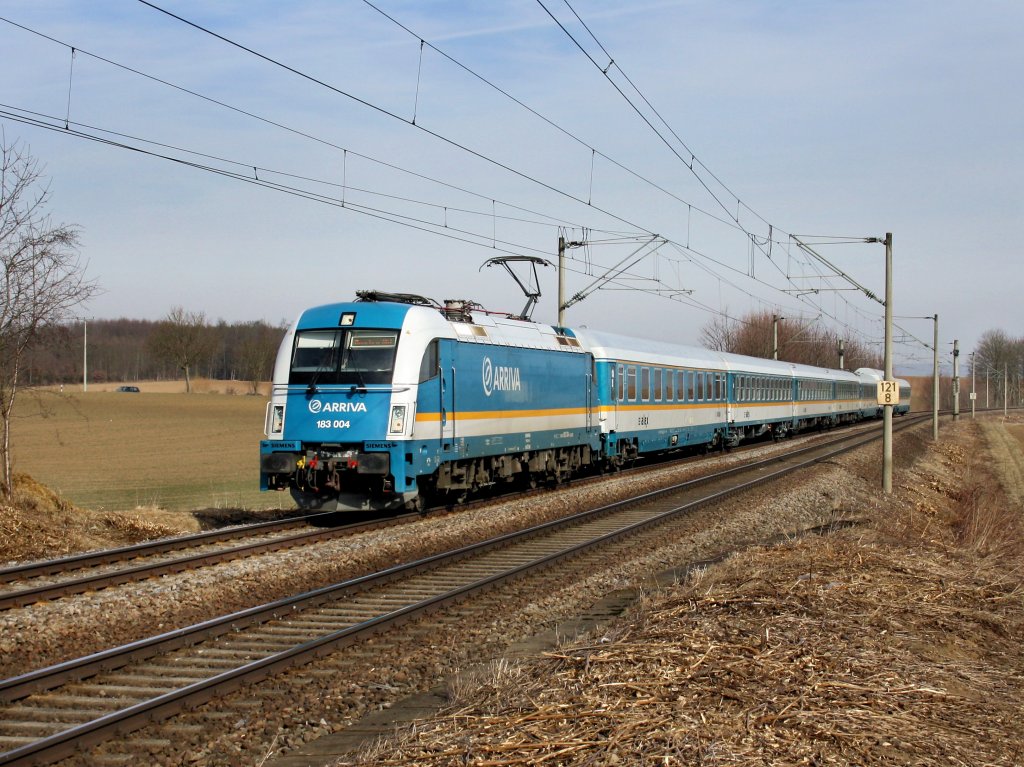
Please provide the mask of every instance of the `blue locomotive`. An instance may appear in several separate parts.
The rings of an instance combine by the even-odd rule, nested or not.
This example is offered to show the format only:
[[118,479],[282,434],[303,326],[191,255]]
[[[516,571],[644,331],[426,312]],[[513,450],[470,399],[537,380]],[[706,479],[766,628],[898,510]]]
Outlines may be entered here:
[[[426,500],[459,500],[469,493],[503,483],[559,482],[588,469],[614,468],[644,455],[690,447],[731,446],[766,434],[776,438],[810,427],[830,426],[879,416],[875,393],[879,370],[839,371],[547,325],[487,313],[470,301],[448,301],[442,306],[420,296],[362,291],[356,301],[308,308],[287,332],[277,358],[261,454],[261,490],[289,490],[300,508],[332,510],[420,508]],[[909,410],[910,387],[901,379],[899,413]]]

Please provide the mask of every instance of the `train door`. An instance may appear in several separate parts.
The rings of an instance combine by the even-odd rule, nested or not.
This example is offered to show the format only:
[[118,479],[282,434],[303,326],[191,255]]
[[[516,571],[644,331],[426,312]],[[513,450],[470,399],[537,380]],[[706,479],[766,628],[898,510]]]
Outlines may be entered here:
[[612,361],[607,364],[609,384],[607,395],[607,409],[604,417],[605,421],[602,427],[602,432],[615,432],[618,428],[618,414],[619,404],[622,396],[623,378],[623,366]]
[[457,342],[449,340],[443,340],[440,347],[440,429],[442,448],[446,451],[451,450],[455,445],[457,421],[456,406],[456,378],[455,355]]
[[594,427],[595,387],[597,379],[597,373],[596,364],[593,357],[589,357],[589,369],[586,378],[586,430],[588,435],[592,434]]
[[731,373],[725,373],[726,379],[725,383],[726,393],[725,420],[728,425],[735,420],[735,404],[739,384],[738,377]]

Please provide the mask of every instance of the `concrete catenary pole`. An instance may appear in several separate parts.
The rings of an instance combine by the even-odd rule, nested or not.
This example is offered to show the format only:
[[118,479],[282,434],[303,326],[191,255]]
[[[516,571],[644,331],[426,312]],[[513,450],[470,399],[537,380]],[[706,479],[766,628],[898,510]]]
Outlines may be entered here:
[[938,314],[934,314],[933,367],[933,411],[932,424],[933,440],[938,441],[939,435],[938,420],[940,392],[939,365],[939,329]]
[[87,392],[87,320],[83,318],[83,392]]
[[566,244],[564,236],[559,236],[558,243],[558,296],[557,294],[558,307],[557,318],[559,328],[564,327],[565,283],[565,250]]
[[1008,363],[1004,363],[1004,420],[1007,416],[1008,402]]
[[954,421],[958,419],[960,411],[959,394],[959,350],[958,341],[956,338],[953,343],[953,371],[952,388],[953,410],[953,417]]
[[845,353],[844,340],[839,338],[838,343],[838,368],[841,370],[845,369]]
[[976,352],[972,351],[971,356],[972,384],[971,395],[972,419],[976,419],[976,380],[975,357]]
[[777,315],[773,315],[773,359],[778,361],[778,323],[781,318]]
[[[885,314],[884,355],[884,378],[887,382],[893,379],[892,339],[893,333],[893,312],[892,233],[887,233],[885,237]],[[885,494],[892,494],[893,450],[892,422],[893,418],[893,404],[885,404],[883,408],[883,490]]]

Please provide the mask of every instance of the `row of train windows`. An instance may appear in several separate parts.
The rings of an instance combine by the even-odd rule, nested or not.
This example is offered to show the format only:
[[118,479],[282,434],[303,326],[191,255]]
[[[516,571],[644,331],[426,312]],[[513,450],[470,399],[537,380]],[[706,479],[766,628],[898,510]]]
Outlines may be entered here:
[[830,400],[833,398],[833,382],[829,381],[811,380],[800,380],[798,383],[798,395],[797,399],[801,401]]
[[836,383],[836,393],[837,399],[843,400],[866,399],[875,399],[876,395],[876,387],[870,384],[864,384],[857,382],[844,381]]
[[[737,402],[786,402],[793,400],[793,379],[765,376],[736,375],[734,381],[735,398]],[[797,401],[814,401],[831,400],[833,396],[833,382],[825,380],[804,380],[797,380]],[[856,382],[837,382],[836,387],[836,396],[841,399],[857,399],[861,392],[861,385]]]
[[612,396],[619,401],[638,401],[642,401],[689,402],[704,401],[724,401],[726,397],[726,378],[725,373],[640,367],[632,365],[617,365],[611,382]]
[[763,376],[736,375],[734,379],[734,386],[735,398],[737,402],[780,402],[792,400],[792,379]]
[[[776,402],[791,401],[793,393],[793,379],[760,376],[736,375],[734,382],[735,397],[737,402]],[[814,401],[831,400],[833,396],[833,382],[825,380],[797,380],[797,400],[802,401]],[[874,398],[875,394],[873,386],[847,381],[835,383],[835,397],[841,400],[855,400],[861,398]]]
[[[727,394],[726,373],[707,371],[675,370],[624,365],[616,365],[611,383],[612,396],[621,402],[632,401],[640,401],[692,402],[701,401],[725,401]],[[734,376],[734,394],[736,402],[792,402],[793,392],[793,379],[767,376],[740,375]],[[805,380],[797,380],[797,401],[822,401],[837,398],[841,400],[874,399],[876,391],[872,385],[846,381]],[[901,397],[909,397],[909,392],[904,392],[901,386]]]

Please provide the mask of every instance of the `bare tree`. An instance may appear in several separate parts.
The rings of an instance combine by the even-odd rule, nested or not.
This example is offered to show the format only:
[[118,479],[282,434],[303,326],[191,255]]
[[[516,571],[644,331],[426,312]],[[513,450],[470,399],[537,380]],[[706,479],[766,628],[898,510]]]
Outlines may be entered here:
[[280,341],[280,331],[260,322],[254,322],[249,325],[247,336],[241,341],[238,351],[240,370],[243,379],[250,382],[251,394],[258,395],[258,386],[261,381],[269,380],[272,374],[272,366]]
[[44,180],[42,168],[22,143],[8,145],[4,136],[0,134],[0,308],[0,454],[3,466],[3,493],[8,500],[13,494],[11,451],[11,417],[21,382],[19,378],[27,352],[47,329],[72,317],[75,310],[99,291],[96,284],[84,278],[85,267],[78,258],[79,232],[76,226],[53,223],[46,211],[50,198],[49,186]]
[[212,344],[212,338],[203,312],[190,312],[179,306],[171,309],[166,318],[157,325],[149,339],[149,345],[153,353],[171,363],[184,373],[187,394],[191,392],[191,370],[197,363],[208,355]]
[[978,375],[991,380],[996,402],[1005,402],[1007,397],[1009,404],[1019,404],[1022,386],[1024,382],[1024,339],[1014,339],[1001,329],[985,331],[979,340],[975,355],[974,364]]
[[715,315],[701,330],[701,342],[706,348],[717,351],[732,351],[736,344],[737,330],[736,323],[728,317],[726,313],[721,315]]
[[[702,340],[709,348],[756,357],[772,358],[776,317],[771,311],[764,310],[750,313],[737,320],[729,320],[716,316],[702,329]],[[839,337],[813,320],[797,318],[780,319],[777,324],[779,359],[795,363],[832,368],[838,367],[838,347]],[[845,368],[851,370],[861,367],[881,367],[881,359],[865,345],[855,340],[847,340],[845,344]]]

